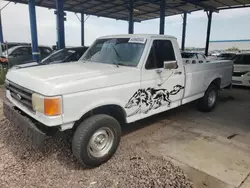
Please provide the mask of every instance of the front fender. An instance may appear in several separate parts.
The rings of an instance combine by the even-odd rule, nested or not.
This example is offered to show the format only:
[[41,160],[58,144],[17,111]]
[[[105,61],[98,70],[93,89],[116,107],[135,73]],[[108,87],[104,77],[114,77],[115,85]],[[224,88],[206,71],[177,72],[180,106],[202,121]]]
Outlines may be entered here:
[[[86,97],[72,96],[64,96],[63,99],[63,122],[66,123],[73,122],[78,120],[84,115],[88,112],[96,108],[107,105],[116,105],[122,108],[125,114],[125,117],[127,117],[126,111],[124,107],[125,105],[125,103],[117,98],[104,98],[106,99],[98,98],[96,100],[94,95]],[[86,98],[85,99],[85,100],[82,99]],[[83,105],[78,105],[81,104]]]

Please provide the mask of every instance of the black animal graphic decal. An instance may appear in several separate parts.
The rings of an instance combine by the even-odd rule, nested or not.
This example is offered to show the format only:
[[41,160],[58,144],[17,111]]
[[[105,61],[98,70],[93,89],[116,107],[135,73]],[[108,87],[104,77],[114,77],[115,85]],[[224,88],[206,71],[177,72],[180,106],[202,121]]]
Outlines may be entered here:
[[125,106],[125,108],[131,108],[135,106],[138,106],[138,109],[136,111],[129,115],[130,116],[131,116],[137,113],[141,110],[141,105],[142,105],[146,106],[147,110],[142,113],[147,113],[152,109],[156,109],[163,105],[163,103],[167,103],[168,106],[170,106],[171,102],[170,98],[169,100],[170,95],[175,95],[180,92],[181,89],[184,89],[184,87],[180,85],[175,85],[177,86],[174,86],[172,91],[169,92],[167,89],[153,89],[155,88],[140,89],[134,93],[134,95],[130,98],[128,102]]

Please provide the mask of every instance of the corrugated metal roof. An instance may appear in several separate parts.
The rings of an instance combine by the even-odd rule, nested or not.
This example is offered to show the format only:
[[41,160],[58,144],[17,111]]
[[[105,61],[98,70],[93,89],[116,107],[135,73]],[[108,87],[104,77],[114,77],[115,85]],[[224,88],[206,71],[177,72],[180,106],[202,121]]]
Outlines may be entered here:
[[[64,7],[65,11],[69,11],[79,13],[83,12],[86,14],[91,15],[122,20],[128,20],[128,0],[64,0]],[[166,16],[181,14],[185,12],[191,12],[201,10],[210,10],[215,11],[234,8],[250,7],[250,0],[166,0]],[[160,12],[160,0],[134,0],[134,21],[142,21],[157,18],[159,18]],[[55,9],[56,5],[54,0],[36,0],[36,5],[42,7],[50,8]],[[16,3],[28,4],[28,0],[7,0]]]

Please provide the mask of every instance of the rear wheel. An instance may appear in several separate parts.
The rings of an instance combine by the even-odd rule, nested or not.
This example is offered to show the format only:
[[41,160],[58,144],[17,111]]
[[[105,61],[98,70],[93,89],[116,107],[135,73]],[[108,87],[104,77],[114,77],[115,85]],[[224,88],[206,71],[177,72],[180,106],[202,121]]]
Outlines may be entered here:
[[95,115],[87,119],[80,124],[76,130],[73,137],[72,146],[72,150],[74,155],[78,160],[82,164],[86,166],[93,167],[100,165],[108,160],[112,157],[116,150],[119,144],[121,135],[121,129],[119,124],[117,120],[110,116],[101,114],[99,115]]
[[198,105],[199,110],[200,110],[204,112],[209,112],[213,110],[216,105],[218,96],[218,89],[216,85],[215,84],[211,84],[205,93],[205,94],[200,100],[199,98]]

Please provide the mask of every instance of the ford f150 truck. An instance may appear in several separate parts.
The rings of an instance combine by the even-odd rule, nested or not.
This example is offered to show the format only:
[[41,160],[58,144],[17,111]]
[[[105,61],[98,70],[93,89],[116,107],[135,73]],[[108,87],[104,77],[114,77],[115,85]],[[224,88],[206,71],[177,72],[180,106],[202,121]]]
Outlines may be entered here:
[[34,145],[41,146],[46,135],[52,134],[55,130],[63,131],[70,129],[74,131],[72,142],[72,150],[75,157],[84,165],[92,167],[97,166],[110,159],[118,147],[121,135],[121,125],[133,122],[179,106],[198,99],[198,106],[200,110],[208,112],[214,108],[217,100],[218,90],[230,86],[232,77],[232,61],[217,61],[204,64],[183,64],[176,38],[163,35],[117,35],[98,38],[78,62],[53,65],[48,65],[10,71],[6,78],[6,91],[7,99],[4,103],[4,114],[12,123],[20,128]]

